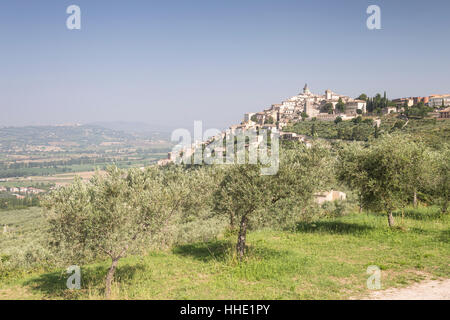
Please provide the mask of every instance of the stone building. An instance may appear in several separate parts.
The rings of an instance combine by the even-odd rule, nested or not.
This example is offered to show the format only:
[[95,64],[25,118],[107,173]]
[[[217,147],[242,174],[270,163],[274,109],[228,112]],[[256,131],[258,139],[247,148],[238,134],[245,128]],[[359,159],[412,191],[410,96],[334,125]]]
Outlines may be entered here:
[[344,192],[331,190],[331,191],[315,194],[315,202],[320,205],[326,202],[338,201],[342,201],[346,200],[346,195]]
[[432,95],[434,96],[430,96],[429,99],[428,104],[430,107],[437,108],[441,107],[443,105],[446,107],[450,106],[450,95]]
[[450,117],[450,107],[448,108],[447,108],[443,110],[439,111],[439,118],[445,119],[449,119]]

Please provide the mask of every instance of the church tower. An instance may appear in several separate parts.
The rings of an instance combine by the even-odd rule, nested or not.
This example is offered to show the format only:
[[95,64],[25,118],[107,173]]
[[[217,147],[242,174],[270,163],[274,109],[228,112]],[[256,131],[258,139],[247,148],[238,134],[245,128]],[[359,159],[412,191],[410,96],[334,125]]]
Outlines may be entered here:
[[303,89],[303,94],[304,94],[308,95],[312,93],[310,91],[307,84],[306,83]]

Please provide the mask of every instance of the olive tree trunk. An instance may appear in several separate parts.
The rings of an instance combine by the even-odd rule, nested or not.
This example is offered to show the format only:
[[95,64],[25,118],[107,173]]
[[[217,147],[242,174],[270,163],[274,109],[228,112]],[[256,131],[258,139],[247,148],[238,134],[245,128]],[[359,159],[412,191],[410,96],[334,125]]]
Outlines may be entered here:
[[441,211],[442,211],[442,215],[443,214],[447,213],[448,207],[448,200],[444,200]]
[[359,197],[359,213],[362,213],[363,206],[362,205],[362,194],[360,194]]
[[389,227],[393,227],[394,225],[394,218],[391,210],[390,212],[389,210],[388,215],[388,221]]
[[235,216],[234,212],[230,212],[230,230],[234,230],[235,228]]
[[111,293],[111,285],[114,278],[114,276],[119,260],[119,258],[115,258],[117,259],[112,259],[112,263],[106,277],[106,281],[105,296],[106,299],[110,299]]
[[417,192],[418,191],[414,190],[413,199],[413,205],[416,209],[418,203],[417,196]]
[[248,219],[245,217],[243,217],[240,224],[240,227],[238,235],[238,239],[236,248],[237,250],[237,255],[241,261],[243,257],[245,252],[246,238],[247,227]]

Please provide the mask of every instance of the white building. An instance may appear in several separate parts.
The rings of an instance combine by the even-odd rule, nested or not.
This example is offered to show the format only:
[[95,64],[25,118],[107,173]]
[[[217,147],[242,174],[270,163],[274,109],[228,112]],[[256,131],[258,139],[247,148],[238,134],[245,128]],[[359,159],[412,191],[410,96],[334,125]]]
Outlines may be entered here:
[[331,190],[332,191],[315,194],[315,202],[320,205],[326,202],[338,201],[342,201],[346,200],[346,195],[344,192]]
[[355,115],[358,113],[357,110],[361,110],[362,113],[366,113],[366,101],[360,100],[354,100],[346,103],[346,109],[345,113],[349,115]]
[[429,106],[435,108],[439,108],[443,103],[445,107],[450,106],[450,95],[433,95],[435,96],[430,96],[428,103]]

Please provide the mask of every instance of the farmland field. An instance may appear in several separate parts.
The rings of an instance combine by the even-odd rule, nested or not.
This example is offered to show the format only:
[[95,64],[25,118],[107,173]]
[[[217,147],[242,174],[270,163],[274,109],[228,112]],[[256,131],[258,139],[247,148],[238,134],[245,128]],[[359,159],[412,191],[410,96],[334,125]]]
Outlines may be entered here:
[[9,187],[25,187],[34,185],[38,183],[48,185],[63,185],[73,181],[74,175],[89,176],[96,170],[101,170],[112,164],[122,168],[137,167],[144,167],[155,163],[160,159],[166,157],[171,145],[166,134],[157,132],[133,133],[118,131],[94,125],[66,125],[68,126],[12,127],[0,128],[0,186]]

